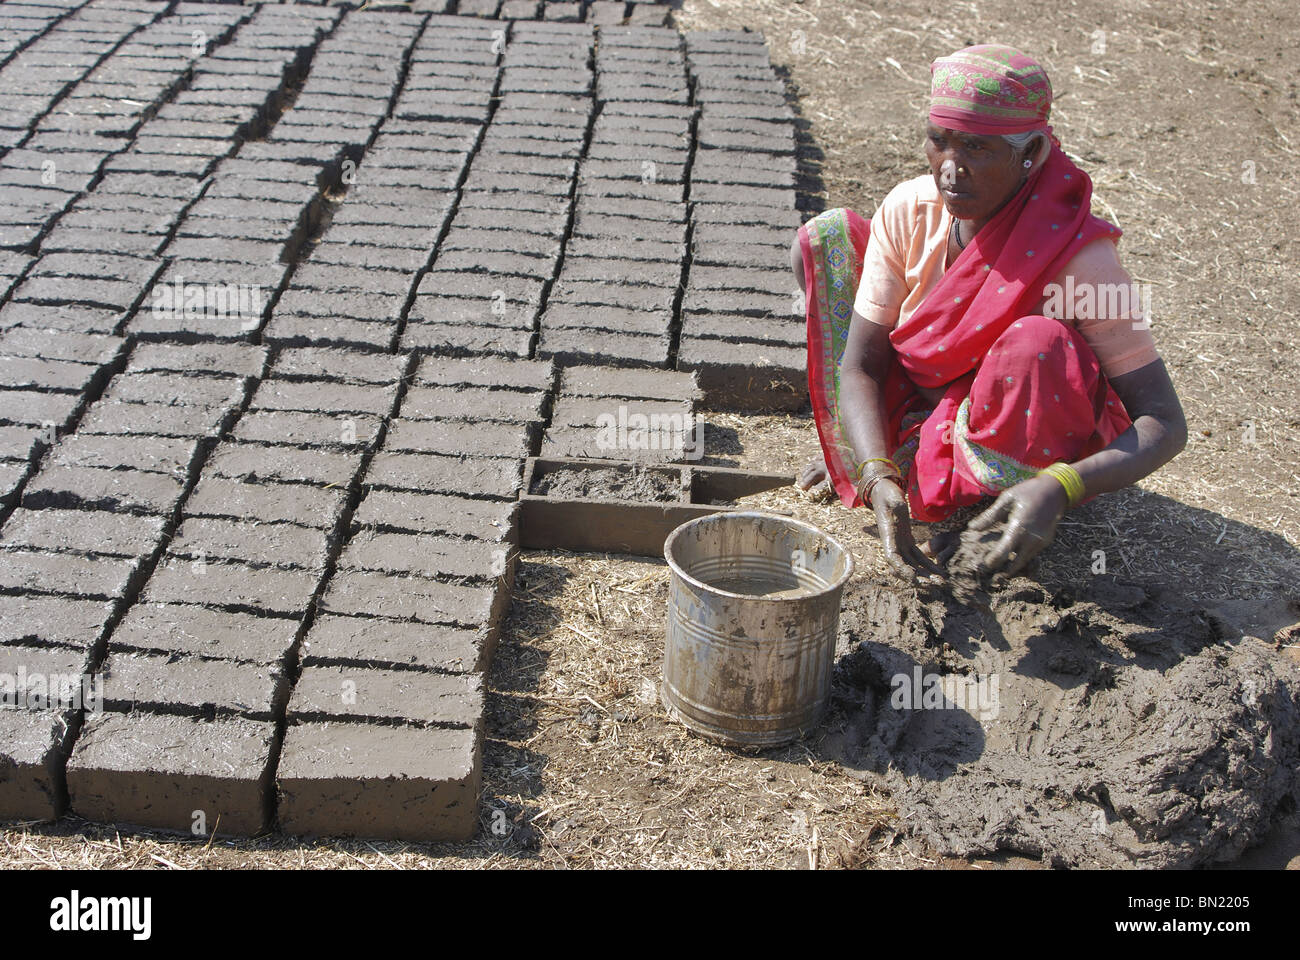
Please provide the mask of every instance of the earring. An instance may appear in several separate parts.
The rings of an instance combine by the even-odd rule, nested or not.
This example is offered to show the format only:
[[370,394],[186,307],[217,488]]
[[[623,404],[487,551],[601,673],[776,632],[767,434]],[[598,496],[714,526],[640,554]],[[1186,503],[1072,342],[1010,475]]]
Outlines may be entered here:
[[1027,159],[1023,161],[1023,167],[1027,169],[1032,166],[1032,160]]

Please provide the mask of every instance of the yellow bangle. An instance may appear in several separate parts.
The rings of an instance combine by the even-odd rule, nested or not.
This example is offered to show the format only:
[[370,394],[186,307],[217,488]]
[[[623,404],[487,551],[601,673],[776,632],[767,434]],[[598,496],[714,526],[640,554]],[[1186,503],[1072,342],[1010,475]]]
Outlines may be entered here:
[[1086,497],[1086,489],[1081,476],[1075,468],[1065,462],[1056,462],[1040,471],[1039,475],[1049,475],[1055,478],[1065,489],[1070,507],[1076,506]]
[[885,464],[895,472],[899,471],[898,465],[892,459],[876,457],[877,458],[869,458],[859,463],[857,473],[860,481],[868,464],[875,462]]

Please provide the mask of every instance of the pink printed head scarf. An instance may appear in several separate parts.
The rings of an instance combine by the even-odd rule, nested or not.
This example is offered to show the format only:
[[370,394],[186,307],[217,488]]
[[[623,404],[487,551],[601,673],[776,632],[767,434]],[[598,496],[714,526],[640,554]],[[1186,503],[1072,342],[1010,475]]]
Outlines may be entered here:
[[930,119],[938,125],[979,135],[997,135],[1047,129],[1052,97],[1051,85],[1044,68],[1033,59],[1006,45],[986,44],[969,47],[935,61],[932,66]]

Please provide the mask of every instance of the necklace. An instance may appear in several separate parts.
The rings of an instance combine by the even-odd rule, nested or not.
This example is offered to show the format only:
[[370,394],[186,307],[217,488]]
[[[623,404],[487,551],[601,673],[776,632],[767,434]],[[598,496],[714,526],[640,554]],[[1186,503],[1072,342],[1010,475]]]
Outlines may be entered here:
[[960,251],[966,249],[966,244],[961,241],[959,225],[960,221],[954,217],[952,227],[952,235]]

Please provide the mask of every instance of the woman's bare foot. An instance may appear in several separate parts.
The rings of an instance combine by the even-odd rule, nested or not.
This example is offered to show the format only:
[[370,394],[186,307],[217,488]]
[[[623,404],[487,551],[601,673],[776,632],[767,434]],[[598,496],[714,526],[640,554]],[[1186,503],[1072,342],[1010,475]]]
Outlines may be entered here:
[[808,463],[803,469],[797,482],[797,486],[805,492],[826,480],[828,475],[824,461],[819,459]]

